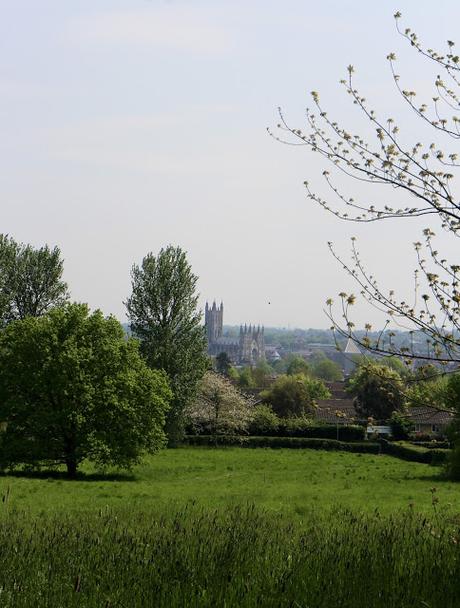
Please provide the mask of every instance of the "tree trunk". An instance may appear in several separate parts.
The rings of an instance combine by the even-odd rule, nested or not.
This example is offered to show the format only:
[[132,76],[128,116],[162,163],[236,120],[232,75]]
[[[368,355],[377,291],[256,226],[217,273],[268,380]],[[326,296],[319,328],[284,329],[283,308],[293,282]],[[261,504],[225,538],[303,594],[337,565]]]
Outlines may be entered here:
[[77,445],[76,437],[74,433],[70,432],[64,439],[64,444],[65,462],[67,469],[67,474],[68,478],[72,479],[76,478],[78,462],[76,451],[76,443]]
[[70,479],[74,479],[76,478],[77,470],[77,463],[75,458],[68,458],[67,460],[66,458],[67,475]]

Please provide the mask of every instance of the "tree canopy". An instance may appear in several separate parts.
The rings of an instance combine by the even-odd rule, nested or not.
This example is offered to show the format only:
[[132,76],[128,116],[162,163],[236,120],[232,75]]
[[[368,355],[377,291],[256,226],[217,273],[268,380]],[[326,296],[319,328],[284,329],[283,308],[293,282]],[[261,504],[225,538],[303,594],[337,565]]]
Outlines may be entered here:
[[8,235],[0,235],[0,323],[4,325],[16,319],[23,319],[29,316],[36,317],[44,314],[51,308],[62,304],[68,299],[67,284],[62,280],[63,264],[59,248],[55,247],[51,249],[46,245],[37,249],[29,245],[18,243]]
[[405,403],[404,386],[398,373],[389,367],[380,365],[370,361],[361,365],[355,372],[353,376],[350,380],[348,390],[355,399],[355,407],[358,414],[364,418],[371,417],[379,421],[388,420],[394,411],[401,411],[404,407]]
[[200,384],[196,398],[187,406],[185,414],[187,422],[200,431],[209,433],[213,435],[239,433],[245,432],[252,417],[252,401],[240,393],[232,383],[221,375],[209,370],[204,376]]
[[134,265],[131,272],[132,292],[126,303],[127,312],[133,334],[140,339],[142,353],[151,368],[164,370],[168,375],[173,393],[173,400],[167,418],[167,431],[171,441],[179,438],[183,431],[183,410],[196,394],[197,386],[208,366],[205,335],[201,322],[201,314],[197,308],[198,296],[196,292],[197,277],[193,273],[184,251],[179,247],[168,246],[160,251],[156,257],[151,252],[145,256],[140,266]]
[[313,362],[310,368],[312,376],[319,378],[323,380],[332,382],[339,381],[343,379],[343,373],[341,367],[337,363],[326,357],[322,357],[324,358],[319,358]]
[[302,356],[298,355],[289,355],[287,359],[287,364],[286,371],[287,375],[296,375],[298,374],[309,375],[309,366],[306,360]]
[[308,416],[314,412],[317,400],[327,398],[331,395],[321,380],[309,378],[302,374],[297,374],[293,375],[280,375],[270,389],[263,392],[262,396],[265,402],[269,404],[277,415],[284,418]]
[[127,339],[119,322],[113,317],[104,318],[100,310],[90,314],[85,304],[68,304],[59,308],[55,308],[40,318],[29,317],[10,323],[0,334],[0,420],[6,428],[0,435],[0,463],[2,467],[51,465],[65,464],[69,476],[74,477],[82,460],[87,459],[101,466],[110,465],[126,468],[137,462],[144,452],[153,453],[164,444],[163,426],[171,395],[166,376],[163,372],[150,370],[138,352],[138,341]]

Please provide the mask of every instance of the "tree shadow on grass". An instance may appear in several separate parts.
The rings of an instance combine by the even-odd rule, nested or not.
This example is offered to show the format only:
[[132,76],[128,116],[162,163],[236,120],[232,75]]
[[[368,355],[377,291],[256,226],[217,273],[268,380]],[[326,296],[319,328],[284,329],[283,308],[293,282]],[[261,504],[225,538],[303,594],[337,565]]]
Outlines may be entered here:
[[10,470],[8,471],[0,471],[0,478],[23,478],[30,479],[53,480],[72,481],[95,482],[131,482],[136,481],[136,477],[133,473],[125,472],[94,472],[88,473],[82,472],[78,472],[75,478],[69,478],[65,471],[49,470]]
[[415,475],[411,476],[412,481],[413,480],[428,481],[434,484],[439,483],[459,483],[460,488],[460,482],[455,481],[440,469],[438,473],[434,472],[433,474],[427,475]]

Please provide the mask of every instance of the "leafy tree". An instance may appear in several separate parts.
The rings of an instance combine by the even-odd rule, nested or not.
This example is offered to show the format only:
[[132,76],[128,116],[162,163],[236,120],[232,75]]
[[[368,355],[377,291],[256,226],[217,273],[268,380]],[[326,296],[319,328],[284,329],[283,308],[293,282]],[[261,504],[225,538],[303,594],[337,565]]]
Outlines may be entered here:
[[397,357],[392,356],[390,357],[379,358],[378,362],[382,365],[386,366],[395,371],[403,378],[409,378],[412,372],[408,366],[401,359]]
[[218,373],[228,376],[231,365],[231,361],[226,352],[222,352],[217,355],[216,360],[216,369]]
[[348,390],[355,399],[355,405],[357,413],[363,417],[372,417],[378,420],[388,420],[394,411],[401,411],[404,406],[404,388],[399,374],[386,366],[382,366],[372,362],[368,362],[358,368],[353,376],[350,380]]
[[52,307],[61,305],[66,301],[68,296],[66,283],[62,280],[63,266],[60,250],[56,247],[51,249],[46,245],[40,248],[36,249],[29,245],[18,243],[6,235],[0,235],[0,322],[4,325],[16,319],[23,319],[29,316],[35,317],[43,315]]
[[288,359],[286,371],[287,375],[293,375],[302,374],[306,376],[309,375],[309,366],[307,362],[306,362],[304,358],[298,355],[291,355]]
[[343,376],[342,370],[339,365],[330,359],[325,357],[313,363],[311,367],[311,371],[312,375],[323,380],[332,382],[342,380]]
[[238,381],[238,385],[242,388],[254,388],[256,385],[253,375],[251,367],[244,367],[239,373]]
[[205,431],[213,435],[232,434],[245,432],[252,417],[252,401],[243,396],[233,384],[221,375],[209,370],[203,377],[196,397],[187,407],[185,412],[187,421],[196,429]]
[[412,428],[411,422],[400,412],[394,411],[391,416],[389,422],[393,439],[398,440],[402,440],[407,439]]
[[[443,139],[457,142],[460,137],[458,112],[460,96],[460,63],[451,40],[447,41],[446,52],[438,52],[421,44],[416,33],[409,28],[400,29],[401,14],[397,12],[395,16],[397,30],[427,65],[433,67],[434,95],[429,101],[419,100],[414,90],[404,86],[398,72],[396,55],[392,52],[387,57],[396,91],[401,97],[404,104],[420,123],[421,131],[431,137],[425,142],[404,140],[394,118],[381,118],[361,93],[355,82],[354,67],[350,65],[342,84],[351,101],[361,112],[366,124],[370,124],[376,139],[367,140],[365,136],[340,125],[324,108],[316,91],[312,92],[313,110],[307,109],[307,129],[291,126],[280,110],[280,140],[305,146],[324,158],[329,165],[322,173],[334,199],[340,201],[338,207],[317,193],[305,182],[308,197],[339,218],[354,222],[372,222],[395,218],[424,218],[432,222],[424,228],[422,240],[414,243],[417,266],[415,280],[415,302],[398,299],[393,291],[382,288],[362,260],[353,237],[350,263],[341,259],[330,246],[333,255],[356,282],[360,294],[386,316],[383,329],[372,336],[370,323],[363,334],[358,332],[351,317],[351,309],[356,299],[354,294],[341,292],[339,296],[339,314],[345,318],[345,322],[337,321],[333,300],[327,300],[329,314],[336,334],[351,338],[362,347],[383,354],[396,354],[408,359],[434,360],[443,364],[460,363],[460,264],[450,262],[439,252],[435,244],[435,228],[440,225],[444,235],[458,236],[460,229],[460,205],[455,193],[454,180],[460,165],[458,155],[444,148]],[[382,204],[362,200],[362,189],[356,197],[342,191],[337,175],[356,178],[360,185],[370,184],[373,189],[371,201],[378,200],[381,193]],[[422,333],[426,339],[426,348],[420,349],[414,339],[407,345],[397,347],[393,331],[385,331],[395,320],[409,329],[413,338],[416,333]],[[390,193],[395,202],[387,201]]]
[[256,366],[252,369],[252,375],[256,386],[262,388],[267,387],[270,381],[270,377],[273,372],[272,368],[265,359],[262,359],[257,362]]
[[231,366],[228,371],[228,378],[233,382],[236,384],[238,384],[239,380],[239,374],[238,369],[233,366]]
[[151,252],[143,259],[141,266],[134,265],[131,272],[132,282],[132,293],[126,303],[127,312],[133,334],[140,339],[142,353],[151,368],[164,370],[168,375],[173,393],[173,401],[168,415],[166,429],[171,442],[179,439],[183,433],[183,412],[186,405],[194,398],[199,383],[208,365],[206,353],[206,341],[200,313],[197,309],[196,278],[186,257],[186,253],[179,247],[168,246],[155,257]]
[[261,395],[265,402],[269,404],[278,416],[284,418],[305,416],[313,413],[318,399],[325,399],[331,395],[321,380],[309,378],[300,373],[295,375],[283,375],[278,378],[269,390],[265,391]]
[[155,453],[164,443],[163,425],[171,394],[164,372],[149,370],[138,351],[138,342],[133,339],[126,340],[122,326],[114,317],[104,318],[100,310],[90,314],[87,306],[82,304],[68,304],[63,307],[55,308],[40,318],[29,317],[9,324],[0,335],[0,419],[6,423],[6,429],[0,437],[0,463],[3,467],[65,464],[69,477],[75,477],[79,465],[85,458],[100,465],[112,465],[127,468],[138,461],[144,452]]
[[437,376],[431,376],[430,379],[414,379],[414,381],[408,381],[405,391],[406,404],[410,407],[430,406],[439,409],[446,409],[452,407],[448,404],[447,393],[448,380],[444,377],[440,378],[438,372]]

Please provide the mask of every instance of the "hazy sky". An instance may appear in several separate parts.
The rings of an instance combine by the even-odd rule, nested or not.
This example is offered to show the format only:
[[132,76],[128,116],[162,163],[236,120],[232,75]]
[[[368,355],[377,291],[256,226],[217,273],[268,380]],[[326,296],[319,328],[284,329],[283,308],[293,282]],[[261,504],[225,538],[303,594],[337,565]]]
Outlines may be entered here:
[[[322,308],[326,299],[352,284],[328,252],[326,242],[332,240],[343,255],[349,250],[349,237],[356,235],[368,265],[385,286],[405,291],[415,263],[410,243],[420,238],[421,224],[398,221],[362,227],[340,222],[307,200],[302,183],[306,178],[321,191],[323,163],[305,149],[282,146],[268,136],[265,127],[277,125],[276,107],[281,106],[292,122],[302,127],[304,107],[311,105],[309,91],[318,89],[329,112],[348,125],[360,125],[359,116],[338,83],[349,63],[355,64],[360,89],[383,115],[394,113],[416,138],[418,134],[408,112],[395,93],[385,55],[394,50],[403,57],[402,72],[410,86],[426,86],[425,66],[396,33],[392,16],[397,8],[427,44],[444,49],[444,41],[457,35],[460,5],[452,1],[403,0],[397,3],[364,1],[252,0],[0,0],[0,170],[1,230],[20,241],[60,246],[65,260],[65,273],[73,298],[125,320],[123,301],[130,293],[130,266],[169,243],[184,247],[199,279],[200,300],[224,299],[227,323],[251,322],[282,326],[329,327]],[[357,308],[358,322],[377,318],[365,308]],[[455,246],[445,242],[449,254]]]

